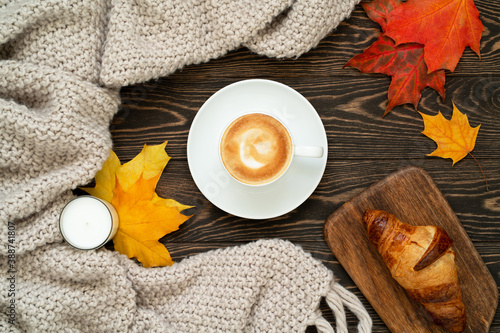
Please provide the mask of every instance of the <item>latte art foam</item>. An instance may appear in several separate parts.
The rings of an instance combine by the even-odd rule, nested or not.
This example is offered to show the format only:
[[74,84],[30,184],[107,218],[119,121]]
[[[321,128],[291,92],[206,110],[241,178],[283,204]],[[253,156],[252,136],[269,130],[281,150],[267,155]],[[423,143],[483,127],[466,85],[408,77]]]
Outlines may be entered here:
[[279,121],[272,117],[264,114],[255,113],[242,116],[231,123],[227,128],[222,136],[220,149],[222,161],[224,165],[234,178],[244,183],[252,185],[258,185],[270,182],[277,178],[286,170],[291,159],[293,147],[291,138],[287,130]]

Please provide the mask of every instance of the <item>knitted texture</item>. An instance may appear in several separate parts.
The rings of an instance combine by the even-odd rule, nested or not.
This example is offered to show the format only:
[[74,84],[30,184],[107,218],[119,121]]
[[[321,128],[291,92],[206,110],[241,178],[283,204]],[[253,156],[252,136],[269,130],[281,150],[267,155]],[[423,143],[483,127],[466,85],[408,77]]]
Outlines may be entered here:
[[15,332],[303,332],[308,325],[315,325],[320,332],[334,332],[317,308],[323,296],[334,312],[338,332],[346,332],[344,306],[359,317],[358,331],[369,332],[372,322],[359,300],[335,281],[333,273],[299,247],[283,240],[264,240],[241,246],[213,251],[188,258],[170,267],[145,269],[126,257],[110,250],[78,251],[65,244],[58,229],[58,217],[63,207],[73,196],[71,190],[90,181],[107,158],[112,145],[109,124],[120,103],[118,90],[121,86],[167,75],[186,65],[209,61],[243,45],[259,53],[277,57],[296,57],[310,49],[351,12],[356,0],[317,1],[267,0],[189,0],[156,1],[152,0],[36,0],[0,1],[0,240],[0,305],[4,310],[0,315],[0,331]]
[[111,13],[105,51],[103,56],[101,78],[103,84],[114,87],[127,85],[167,75],[188,64],[198,64],[223,55],[229,51],[243,45],[260,54],[275,57],[296,57],[316,46],[320,40],[350,14],[359,0],[228,0],[201,1],[187,0],[116,0]]

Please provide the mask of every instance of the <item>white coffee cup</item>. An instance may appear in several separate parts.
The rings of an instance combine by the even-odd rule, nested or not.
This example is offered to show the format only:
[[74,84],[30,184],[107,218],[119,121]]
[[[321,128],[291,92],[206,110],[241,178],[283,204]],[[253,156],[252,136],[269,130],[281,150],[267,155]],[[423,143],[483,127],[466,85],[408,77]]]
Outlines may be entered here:
[[221,163],[229,175],[238,182],[247,186],[263,186],[271,184],[281,178],[288,170],[294,157],[322,158],[324,153],[324,148],[320,146],[296,145],[290,132],[286,125],[275,116],[262,112],[251,112],[240,115],[226,126],[220,135],[218,152]]

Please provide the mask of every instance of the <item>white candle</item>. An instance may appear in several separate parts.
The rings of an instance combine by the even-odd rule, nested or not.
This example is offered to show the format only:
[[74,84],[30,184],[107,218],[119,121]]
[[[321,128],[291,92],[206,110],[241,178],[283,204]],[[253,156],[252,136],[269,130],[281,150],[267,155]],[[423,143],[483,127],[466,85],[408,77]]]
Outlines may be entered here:
[[64,208],[60,216],[59,223],[59,228],[64,239],[71,245],[76,248],[86,250],[96,249],[102,246],[112,238],[116,233],[118,226],[118,215],[114,207],[110,204],[98,198],[91,196],[81,196],[69,202]]

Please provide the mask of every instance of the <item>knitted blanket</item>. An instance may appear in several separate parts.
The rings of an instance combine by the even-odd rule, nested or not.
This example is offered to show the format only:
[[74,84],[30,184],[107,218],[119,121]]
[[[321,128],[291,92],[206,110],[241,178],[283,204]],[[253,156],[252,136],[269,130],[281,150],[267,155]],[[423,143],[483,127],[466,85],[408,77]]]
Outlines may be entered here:
[[308,325],[316,325],[320,332],[333,332],[331,325],[320,315],[319,302],[324,296],[334,311],[338,332],[347,332],[344,306],[359,317],[358,330],[364,333],[371,330],[371,321],[360,301],[336,282],[332,272],[297,246],[282,240],[263,240],[238,247],[217,250],[191,257],[169,267],[146,269],[118,253],[104,249],[89,252],[75,250],[63,241],[56,225],[63,206],[73,197],[71,190],[90,182],[108,156],[112,143],[108,126],[120,103],[119,87],[168,75],[183,66],[208,61],[238,47],[245,46],[257,53],[275,57],[296,57],[310,49],[351,13],[356,0],[34,0],[0,0],[0,240],[0,332],[303,332]]

